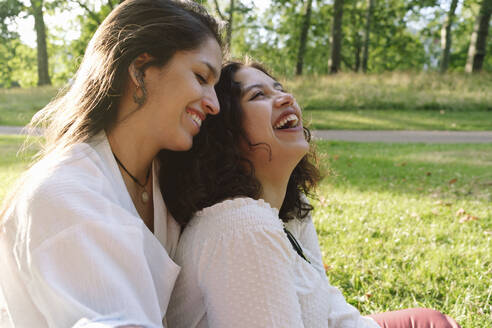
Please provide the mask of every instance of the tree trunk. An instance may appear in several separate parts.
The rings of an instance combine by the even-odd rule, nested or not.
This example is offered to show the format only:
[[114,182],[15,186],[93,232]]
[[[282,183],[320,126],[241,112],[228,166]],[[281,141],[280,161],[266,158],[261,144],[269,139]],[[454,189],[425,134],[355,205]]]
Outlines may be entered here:
[[332,47],[330,65],[330,74],[335,74],[340,70],[341,56],[341,51],[342,29],[343,8],[344,0],[334,0],[334,15],[332,31]]
[[361,64],[362,41],[362,40],[359,29],[357,28],[359,25],[359,16],[357,12],[357,1],[353,1],[353,6],[351,12],[351,20],[353,27],[353,32],[352,32],[354,43],[354,62],[353,71],[358,72],[360,68]]
[[481,6],[480,11],[475,24],[473,32],[471,36],[471,40],[469,48],[467,61],[465,71],[469,73],[481,71],[485,57],[486,53],[487,39],[489,24],[492,12],[492,0],[483,0]]
[[366,22],[365,35],[364,39],[363,52],[362,66],[362,70],[364,73],[367,72],[368,60],[369,55],[370,37],[370,31],[372,16],[374,5],[374,1],[376,0],[368,0],[368,4]]
[[226,36],[226,48],[230,50],[232,39],[233,20],[235,7],[235,2],[234,0],[230,0],[229,15],[227,27]]
[[35,28],[37,36],[37,55],[38,77],[38,86],[45,85],[51,85],[51,83],[48,68],[48,58],[46,36],[46,30],[44,22],[43,13],[43,0],[31,0],[32,10],[35,22]]
[[304,58],[307,40],[310,24],[311,15],[312,9],[312,0],[308,0],[307,2],[305,11],[303,19],[303,23],[301,27],[300,40],[299,48],[298,52],[296,70],[296,75],[302,75]]
[[441,30],[441,44],[442,52],[441,63],[440,67],[441,73],[445,73],[447,71],[449,64],[449,59],[452,39],[451,36],[451,30],[455,14],[456,9],[458,4],[458,0],[452,0],[448,14],[447,19]]

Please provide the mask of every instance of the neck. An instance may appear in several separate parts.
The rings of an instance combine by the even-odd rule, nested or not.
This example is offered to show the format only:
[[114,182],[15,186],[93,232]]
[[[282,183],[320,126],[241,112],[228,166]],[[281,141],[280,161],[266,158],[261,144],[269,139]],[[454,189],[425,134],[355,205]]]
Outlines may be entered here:
[[129,124],[121,123],[109,131],[107,131],[108,140],[110,144],[112,152],[115,154],[124,166],[138,181],[143,182],[145,181],[153,159],[158,152],[154,150],[147,144],[145,136],[140,136],[135,132],[139,130],[135,128],[131,128]]
[[280,210],[284,200],[286,194],[288,182],[292,171],[291,169],[278,170],[278,166],[275,172],[269,170],[261,172],[261,169],[256,171],[256,178],[260,181],[262,188],[260,197],[270,204],[271,206]]
[[114,153],[129,172],[140,181],[145,181],[147,173],[152,161],[159,151],[156,147],[153,138],[147,133],[148,129],[144,124],[145,121],[139,118],[142,112],[135,103],[132,98],[133,91],[130,87],[124,94],[120,102],[116,122],[110,129],[106,131],[111,148]]
[[262,192],[260,197],[270,204],[273,207],[280,210],[284,200],[286,192],[287,187],[287,183],[282,184],[278,184],[262,183]]

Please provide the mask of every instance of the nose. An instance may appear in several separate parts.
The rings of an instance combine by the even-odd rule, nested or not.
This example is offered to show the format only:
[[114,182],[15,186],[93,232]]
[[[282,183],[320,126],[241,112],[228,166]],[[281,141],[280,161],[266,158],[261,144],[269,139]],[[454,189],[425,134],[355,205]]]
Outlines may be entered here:
[[208,94],[203,97],[201,101],[201,106],[204,111],[206,114],[215,115],[219,113],[220,109],[220,107],[218,99],[214,89],[212,87],[212,91]]
[[289,93],[283,93],[283,94],[276,98],[275,101],[275,106],[280,108],[288,106],[292,106],[294,103],[294,97]]

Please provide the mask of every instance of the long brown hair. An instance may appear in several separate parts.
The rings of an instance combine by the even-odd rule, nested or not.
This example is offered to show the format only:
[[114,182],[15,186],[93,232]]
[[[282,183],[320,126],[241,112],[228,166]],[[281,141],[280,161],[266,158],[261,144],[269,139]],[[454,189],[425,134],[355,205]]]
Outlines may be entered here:
[[[222,68],[219,82],[215,87],[221,110],[218,115],[208,118],[204,121],[199,134],[194,138],[191,150],[186,152],[161,151],[158,155],[162,164],[160,172],[160,185],[166,205],[178,222],[183,226],[187,224],[195,212],[229,198],[244,196],[258,199],[261,192],[261,184],[255,176],[254,166],[242,153],[240,143],[244,140],[252,146],[242,126],[243,118],[240,103],[241,85],[234,80],[235,73],[245,64],[233,61]],[[285,221],[295,218],[305,218],[313,208],[310,204],[305,201],[303,194],[309,195],[321,177],[315,163],[314,147],[311,151],[305,155],[292,172],[288,184],[285,198],[279,213],[280,218]],[[263,67],[257,64],[247,64],[260,70],[269,75]],[[304,131],[306,139],[310,142],[310,132],[306,127]]]
[[[203,7],[191,1],[187,2],[168,0],[126,0],[108,15],[96,31],[87,48],[84,57],[72,83],[44,108],[35,115],[28,127],[32,129],[41,128],[44,134],[43,148],[36,157],[40,158],[56,151],[62,151],[74,144],[86,141],[104,129],[112,127],[117,115],[117,109],[128,79],[128,68],[139,55],[146,53],[155,59],[146,64],[142,71],[151,66],[164,67],[177,51],[195,50],[211,37],[222,45],[218,23],[206,11]],[[21,178],[13,193],[4,202],[4,207],[15,197],[15,192],[23,182]],[[4,216],[5,208],[0,213]]]
[[85,141],[102,130],[111,126],[115,122],[119,102],[127,82],[129,65],[141,54],[147,53],[155,59],[144,66],[143,71],[150,66],[164,66],[176,52],[196,49],[209,37],[215,38],[221,45],[221,40],[217,23],[201,6],[193,2],[182,2],[167,0],[127,0],[118,6],[100,25],[89,44],[79,69],[67,92],[49,104],[34,116],[31,126],[40,126],[44,128],[46,140],[44,154],[56,149],[63,149],[75,143]]

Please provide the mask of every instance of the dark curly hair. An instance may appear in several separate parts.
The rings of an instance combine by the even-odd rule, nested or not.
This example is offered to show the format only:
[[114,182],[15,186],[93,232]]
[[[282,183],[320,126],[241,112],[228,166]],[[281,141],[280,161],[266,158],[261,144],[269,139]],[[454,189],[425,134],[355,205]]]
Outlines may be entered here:
[[[183,227],[189,222],[195,212],[229,198],[245,196],[258,200],[262,187],[255,175],[254,167],[251,161],[244,157],[241,150],[240,143],[245,141],[252,147],[260,145],[250,142],[242,126],[243,118],[240,102],[241,88],[240,84],[234,80],[235,73],[246,64],[235,62],[231,62],[222,67],[220,79],[215,88],[221,109],[219,114],[208,118],[204,121],[199,134],[194,138],[192,149],[186,152],[161,151],[158,156],[161,163],[160,178],[160,184],[164,200],[171,213]],[[302,194],[309,195],[320,179],[320,174],[315,164],[316,157],[312,146],[310,152],[304,156],[294,169],[289,180],[284,201],[279,212],[280,218],[285,222],[294,218],[305,218],[313,208],[304,198]],[[271,76],[261,65],[255,63],[246,65],[255,68]],[[305,138],[310,141],[310,131],[304,127]]]

